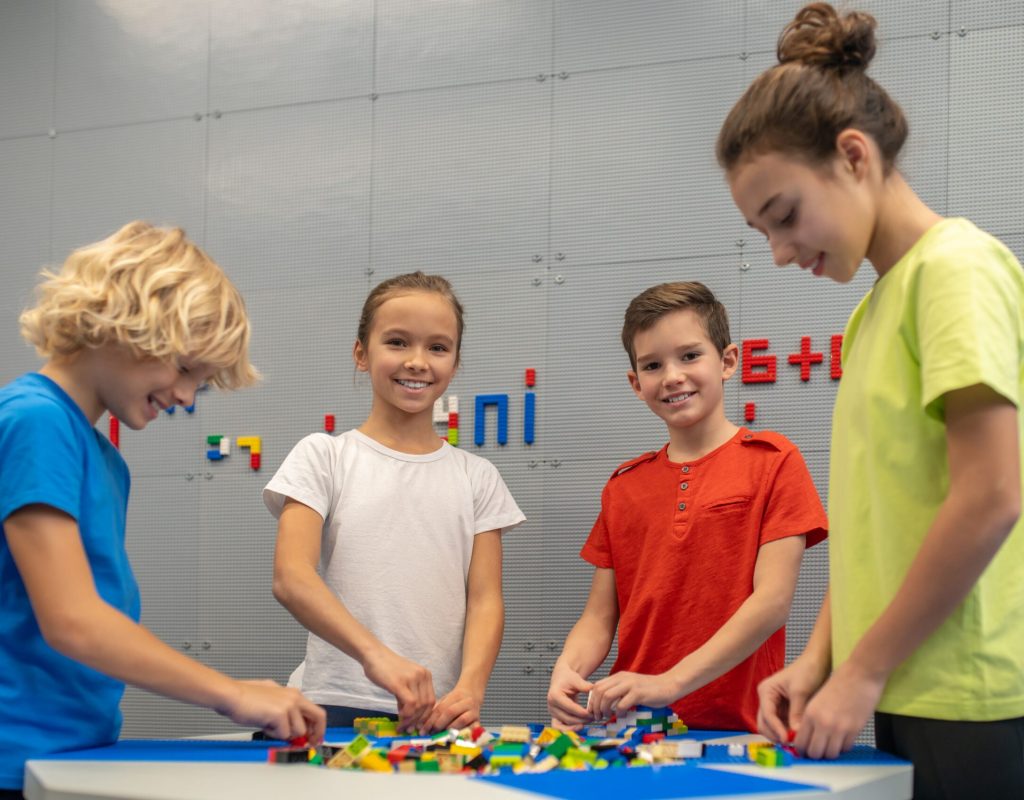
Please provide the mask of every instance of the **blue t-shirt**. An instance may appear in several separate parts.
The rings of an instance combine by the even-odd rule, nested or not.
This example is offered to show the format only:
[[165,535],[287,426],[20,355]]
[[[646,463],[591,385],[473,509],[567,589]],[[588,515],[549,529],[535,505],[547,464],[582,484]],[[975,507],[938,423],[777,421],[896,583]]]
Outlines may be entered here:
[[[75,518],[99,596],[137,622],[140,610],[139,594],[125,548],[125,524],[130,481],[127,465],[117,450],[89,422],[80,408],[58,385],[41,374],[26,374],[0,389],[0,521],[28,504],[46,504]],[[120,701],[125,685],[54,651],[44,640],[4,535],[0,540],[0,788],[22,788],[24,761],[43,753],[101,745],[117,740],[121,724]]]

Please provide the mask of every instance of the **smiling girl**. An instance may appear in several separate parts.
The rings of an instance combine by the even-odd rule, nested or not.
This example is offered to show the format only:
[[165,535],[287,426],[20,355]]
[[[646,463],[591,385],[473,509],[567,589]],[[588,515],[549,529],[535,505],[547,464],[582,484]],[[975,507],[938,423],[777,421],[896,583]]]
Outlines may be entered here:
[[355,717],[396,713],[401,730],[429,730],[466,726],[478,721],[486,687],[500,647],[503,625],[501,533],[525,520],[497,471],[488,461],[439,441],[432,420],[434,402],[444,394],[458,366],[463,330],[463,310],[446,279],[417,272],[386,280],[371,292],[363,307],[352,355],[357,369],[368,374],[374,398],[369,416],[360,427],[335,437],[314,433],[297,444],[264,491],[264,501],[279,521],[274,574],[274,595],[310,631],[305,661],[293,678],[313,700],[327,707],[329,726],[350,726]]
[[1008,248],[964,219],[944,219],[922,202],[901,175],[895,162],[909,130],[901,109],[865,71],[875,51],[874,18],[859,12],[840,17],[828,4],[816,3],[803,8],[779,37],[779,64],[758,76],[730,113],[719,135],[717,151],[736,204],[748,223],[767,237],[777,265],[796,264],[816,275],[847,283],[867,258],[878,280],[850,317],[843,342],[843,372],[833,416],[830,476],[830,587],[808,646],[795,662],[760,685],[759,727],[764,734],[781,741],[794,728],[797,748],[813,757],[834,757],[850,746],[874,711],[878,746],[913,761],[915,798],[1024,797],[1024,527],[1020,520],[1022,415],[1018,411],[1024,389],[1024,272]]

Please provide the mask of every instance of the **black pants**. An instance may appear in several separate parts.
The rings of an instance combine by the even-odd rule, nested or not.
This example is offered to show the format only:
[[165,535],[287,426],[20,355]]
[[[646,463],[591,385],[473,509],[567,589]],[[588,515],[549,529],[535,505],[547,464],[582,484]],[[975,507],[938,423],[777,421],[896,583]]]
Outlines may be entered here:
[[327,713],[327,727],[353,727],[354,720],[359,717],[387,717],[397,721],[397,714],[372,710],[341,706],[323,705],[322,707]]
[[1024,796],[1024,718],[986,722],[950,721],[896,715],[878,712],[874,715],[877,748],[912,762],[914,767],[913,800],[1022,800]]
[[0,800],[24,800],[24,796],[20,790],[10,789],[0,789]]

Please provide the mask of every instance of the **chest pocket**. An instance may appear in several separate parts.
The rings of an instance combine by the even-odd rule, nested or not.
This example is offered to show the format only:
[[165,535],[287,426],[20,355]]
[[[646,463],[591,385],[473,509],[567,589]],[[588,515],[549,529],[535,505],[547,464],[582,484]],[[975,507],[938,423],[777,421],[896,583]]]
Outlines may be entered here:
[[706,514],[713,516],[728,515],[740,513],[746,513],[750,508],[752,500],[750,496],[731,496],[709,501],[706,507]]

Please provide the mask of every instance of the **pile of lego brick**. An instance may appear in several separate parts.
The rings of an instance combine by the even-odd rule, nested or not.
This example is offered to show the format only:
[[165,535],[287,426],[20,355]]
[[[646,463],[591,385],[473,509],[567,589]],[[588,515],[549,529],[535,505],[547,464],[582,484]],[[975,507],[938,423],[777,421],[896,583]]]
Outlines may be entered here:
[[[520,773],[542,773],[557,769],[586,770],[614,767],[643,767],[658,764],[678,764],[704,757],[704,745],[697,740],[665,738],[685,734],[688,729],[670,709],[638,707],[603,724],[578,732],[545,727],[536,732],[529,727],[505,725],[494,734],[481,726],[443,731],[429,737],[396,737],[395,722],[386,718],[362,718],[355,720],[356,739],[343,745],[321,745],[318,749],[301,746],[271,749],[267,759],[272,763],[304,763],[323,764],[330,768],[378,771],[495,774],[505,769]],[[749,760],[769,766],[783,765],[780,749],[767,744],[757,746],[735,745],[737,753],[748,752]],[[392,737],[389,743],[373,743],[370,738],[381,739]]]

